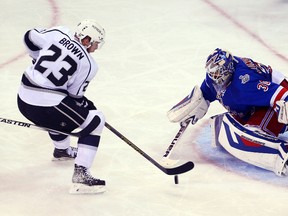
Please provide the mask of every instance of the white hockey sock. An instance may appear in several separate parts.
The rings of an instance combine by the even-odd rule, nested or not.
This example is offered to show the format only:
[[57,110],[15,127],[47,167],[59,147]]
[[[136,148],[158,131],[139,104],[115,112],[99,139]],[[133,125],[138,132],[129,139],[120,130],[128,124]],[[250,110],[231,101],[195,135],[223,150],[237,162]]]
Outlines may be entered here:
[[82,166],[83,166],[89,169],[91,167],[95,157],[97,149],[97,147],[87,146],[89,145],[78,144],[78,148],[77,157],[75,159],[75,164]]
[[70,145],[70,139],[69,135],[66,139],[59,141],[57,141],[53,140],[53,145],[54,143],[55,148],[60,149],[67,149]]

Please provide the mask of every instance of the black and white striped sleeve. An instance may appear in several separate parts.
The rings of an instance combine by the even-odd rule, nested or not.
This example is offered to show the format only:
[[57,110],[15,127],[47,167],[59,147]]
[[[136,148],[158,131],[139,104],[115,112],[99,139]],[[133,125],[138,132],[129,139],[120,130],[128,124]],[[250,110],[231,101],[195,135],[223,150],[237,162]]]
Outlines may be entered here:
[[31,29],[26,32],[24,36],[24,43],[30,56],[34,59],[36,59],[37,58],[42,47],[43,43],[45,39],[43,34],[41,34],[41,31],[37,29]]

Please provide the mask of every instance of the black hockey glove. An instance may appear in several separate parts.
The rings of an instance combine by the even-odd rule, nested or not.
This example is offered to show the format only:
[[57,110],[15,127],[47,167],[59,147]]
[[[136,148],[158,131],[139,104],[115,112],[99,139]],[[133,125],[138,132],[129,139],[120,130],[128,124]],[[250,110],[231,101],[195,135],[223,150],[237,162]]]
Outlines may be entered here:
[[88,108],[90,110],[97,110],[97,109],[93,102],[88,99],[84,96],[84,107]]
[[87,108],[90,110],[95,110],[97,109],[92,101],[91,101],[84,96],[82,98],[76,99],[75,99],[77,103],[77,105],[82,107]]

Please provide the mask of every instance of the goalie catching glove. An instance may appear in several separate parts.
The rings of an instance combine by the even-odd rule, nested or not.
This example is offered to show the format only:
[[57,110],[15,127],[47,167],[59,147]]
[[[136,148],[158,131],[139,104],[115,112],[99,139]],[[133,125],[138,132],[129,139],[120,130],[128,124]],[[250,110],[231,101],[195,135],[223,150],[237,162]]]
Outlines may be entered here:
[[197,85],[193,88],[192,92],[181,101],[170,109],[167,113],[167,116],[170,122],[177,123],[181,123],[185,122],[189,119],[192,119],[191,123],[194,124],[205,115],[209,107],[210,103],[210,102],[204,99],[201,89]]

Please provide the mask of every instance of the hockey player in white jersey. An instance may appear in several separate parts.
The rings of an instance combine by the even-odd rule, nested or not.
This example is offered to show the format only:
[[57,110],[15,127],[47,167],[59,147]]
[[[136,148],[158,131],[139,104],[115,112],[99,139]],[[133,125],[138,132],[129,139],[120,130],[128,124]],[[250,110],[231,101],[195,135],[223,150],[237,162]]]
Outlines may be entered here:
[[25,71],[22,77],[21,84],[18,93],[18,107],[20,111],[27,119],[40,126],[54,129],[59,131],[70,132],[76,129],[80,129],[80,136],[76,148],[70,146],[70,137],[66,135],[49,132],[51,138],[55,147],[53,155],[55,160],[75,159],[74,172],[72,178],[72,186],[69,193],[97,193],[105,191],[105,181],[93,177],[89,171],[91,167],[99,145],[101,135],[105,122],[105,118],[102,112],[96,109],[93,103],[84,96],[85,91],[91,81],[97,73],[98,67],[90,53],[92,53],[104,44],[105,31],[96,21],[87,18],[78,24],[76,30],[72,32],[66,27],[54,27],[47,29],[41,29],[37,28],[27,31],[24,37],[24,43],[33,62]]

